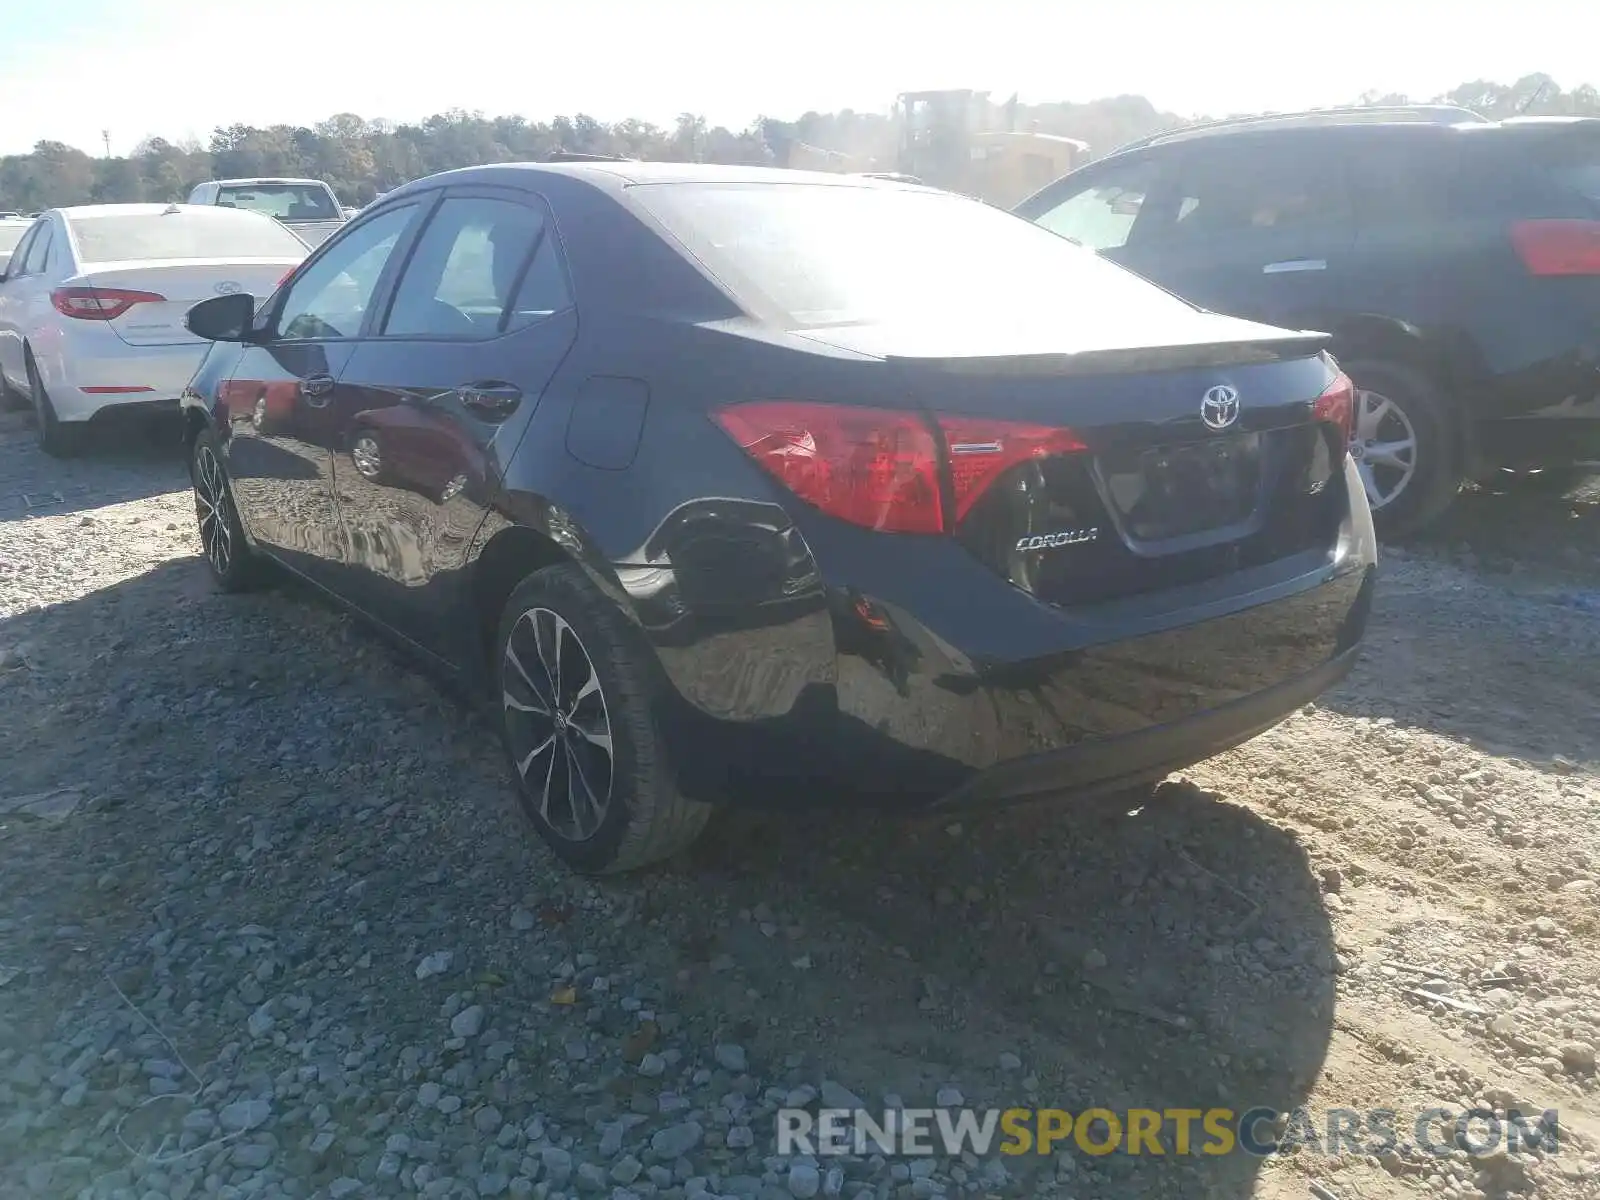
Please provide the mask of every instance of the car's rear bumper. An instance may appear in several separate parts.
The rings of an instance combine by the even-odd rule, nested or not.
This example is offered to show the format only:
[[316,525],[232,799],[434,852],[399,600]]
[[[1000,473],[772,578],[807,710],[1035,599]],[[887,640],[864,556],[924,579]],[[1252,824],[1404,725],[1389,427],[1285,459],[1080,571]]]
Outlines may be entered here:
[[1343,679],[1355,665],[1360,649],[1354,645],[1306,673],[1221,706],[1170,723],[997,764],[935,801],[939,807],[1022,801],[1058,792],[1085,797],[1155,780],[1238,745],[1276,725]]
[[[1237,744],[1284,718],[1343,676],[1354,660],[1373,600],[1376,554],[1367,507],[1355,504],[1336,547],[1198,585],[1065,613],[987,578],[971,589],[953,557],[919,573],[916,560],[874,562],[855,587],[827,586],[825,599],[808,608],[801,597],[710,638],[692,635],[693,612],[657,632],[657,649],[683,703],[674,706],[684,790],[708,798],[812,802],[832,800],[912,805],[998,802],[1060,791],[1093,791],[1156,778]],[[924,544],[919,557],[938,555],[938,547]]]
[[61,421],[86,421],[109,408],[176,409],[178,400],[208,350],[207,344],[134,347],[117,341],[115,347],[100,339],[91,352],[77,354],[70,343],[66,348],[60,382],[50,387],[50,399]]

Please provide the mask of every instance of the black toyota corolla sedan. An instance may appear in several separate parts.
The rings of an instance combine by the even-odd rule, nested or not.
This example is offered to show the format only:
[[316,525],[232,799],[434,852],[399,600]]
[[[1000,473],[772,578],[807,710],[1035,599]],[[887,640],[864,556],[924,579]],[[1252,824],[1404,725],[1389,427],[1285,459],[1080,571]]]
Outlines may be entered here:
[[627,162],[488,166],[432,176],[389,193],[316,250],[265,302],[225,294],[191,309],[189,329],[216,343],[184,398],[198,516],[209,568],[229,591],[255,583],[270,562],[319,585],[470,686],[495,713],[526,814],[563,859],[584,872],[619,871],[669,855],[694,839],[716,800],[862,796],[911,805],[976,805],[1120,791],[1217,753],[1273,725],[1350,670],[1371,602],[1376,550],[1364,494],[1346,456],[1352,388],[1316,336],[1208,314],[1040,228],[976,201],[896,181],[743,168]]

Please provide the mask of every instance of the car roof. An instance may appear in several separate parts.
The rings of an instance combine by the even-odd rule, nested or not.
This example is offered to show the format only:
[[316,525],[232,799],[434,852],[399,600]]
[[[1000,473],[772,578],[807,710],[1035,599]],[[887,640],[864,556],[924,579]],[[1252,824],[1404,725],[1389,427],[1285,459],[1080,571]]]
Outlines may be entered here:
[[323,181],[314,179],[297,177],[240,177],[207,181],[220,186],[230,186],[264,184],[285,184],[326,186]]
[[906,190],[933,190],[884,179],[767,167],[633,160],[610,161],[505,163],[462,168],[431,175],[397,187],[381,197],[385,202],[409,192],[447,184],[458,185],[476,183],[527,186],[542,177],[558,177],[583,181],[605,190],[620,191],[634,184],[676,183],[709,183],[734,184],[782,183]]
[[1165,150],[1173,147],[1223,143],[1234,144],[1274,143],[1283,141],[1336,143],[1348,140],[1444,138],[1461,137],[1482,138],[1515,131],[1559,129],[1588,123],[1600,128],[1600,118],[1581,116],[1512,117],[1501,121],[1467,120],[1456,122],[1407,120],[1335,119],[1319,124],[1274,124],[1242,120],[1238,123],[1174,128],[1119,148],[1106,158],[1144,150]]
[[[174,211],[185,214],[207,214],[206,219],[216,219],[216,213],[239,214],[245,210],[222,208],[212,205],[195,205],[183,203],[148,203],[130,202],[71,206],[51,210],[70,220],[95,217],[114,216],[162,215]],[[255,217],[261,214],[244,213],[248,216]],[[234,219],[229,215],[221,219]]]

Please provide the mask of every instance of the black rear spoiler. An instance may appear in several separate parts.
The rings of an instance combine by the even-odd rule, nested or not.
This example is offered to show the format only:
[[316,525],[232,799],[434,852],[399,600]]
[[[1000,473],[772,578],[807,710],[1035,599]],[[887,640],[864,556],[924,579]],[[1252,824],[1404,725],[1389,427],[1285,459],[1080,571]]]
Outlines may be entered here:
[[1308,357],[1328,349],[1330,334],[1306,331],[1242,341],[1086,351],[1074,354],[1033,354],[936,358],[886,356],[886,363],[972,376],[1046,377],[1119,374],[1132,372],[1177,370],[1273,363]]

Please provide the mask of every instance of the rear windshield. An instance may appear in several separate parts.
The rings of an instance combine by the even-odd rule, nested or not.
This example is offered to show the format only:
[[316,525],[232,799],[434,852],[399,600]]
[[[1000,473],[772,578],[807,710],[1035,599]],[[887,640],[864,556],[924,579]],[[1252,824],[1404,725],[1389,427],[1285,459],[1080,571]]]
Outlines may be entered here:
[[83,262],[100,262],[151,259],[258,258],[302,258],[308,249],[294,234],[272,221],[248,216],[192,210],[166,213],[126,214],[75,217],[69,221]]
[[217,206],[243,209],[283,220],[333,220],[341,217],[338,206],[326,188],[314,185],[262,183],[258,184],[221,187],[216,202]]
[[1189,308],[1180,300],[1063,238],[1002,210],[948,193],[862,186],[788,183],[714,184],[638,184],[630,191],[744,306],[793,328],[920,321],[958,322],[964,313],[1071,322],[1144,313],[1156,318]]
[[0,252],[9,252],[15,249],[22,237],[31,226],[27,223],[5,223],[0,225]]

